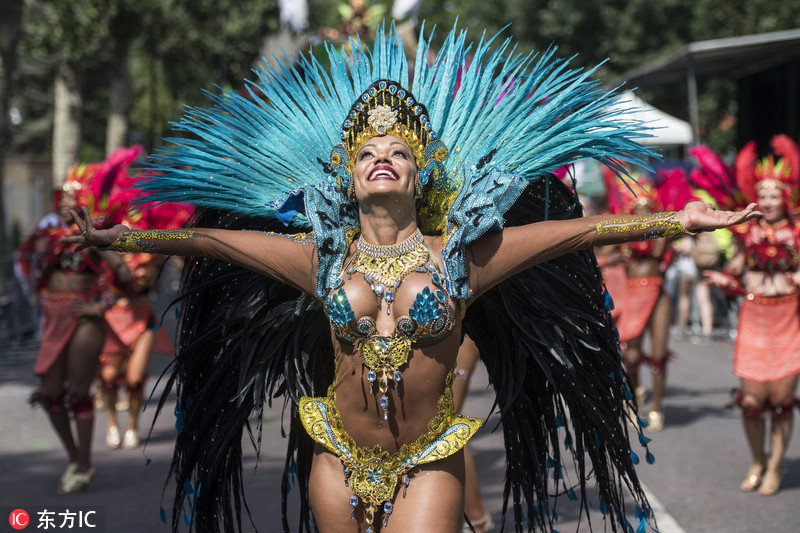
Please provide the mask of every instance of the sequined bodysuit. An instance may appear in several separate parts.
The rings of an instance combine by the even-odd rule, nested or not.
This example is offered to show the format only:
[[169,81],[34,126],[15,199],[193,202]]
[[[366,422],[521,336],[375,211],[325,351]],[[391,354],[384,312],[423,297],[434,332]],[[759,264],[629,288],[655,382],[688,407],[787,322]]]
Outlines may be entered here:
[[[423,245],[416,256],[408,253],[401,269],[403,277],[388,285],[374,274],[362,272],[357,252],[346,261],[339,280],[323,303],[334,333],[342,342],[353,344],[367,370],[367,380],[384,414],[384,419],[389,419],[389,401],[399,401],[398,389],[413,346],[433,344],[450,334],[454,326],[455,309],[443,289],[443,277],[433,261],[431,252]],[[341,459],[344,468],[346,481],[353,491],[350,503],[355,509],[359,502],[363,503],[368,523],[372,524],[376,511],[381,508],[385,521],[391,513],[393,500],[400,485],[407,486],[410,481],[408,473],[414,467],[444,458],[460,450],[482,425],[481,421],[454,413],[452,387],[454,372],[450,369],[447,376],[444,394],[438,399],[436,414],[427,424],[427,431],[411,442],[404,444],[393,454],[377,446],[359,446],[345,430],[336,405],[336,388],[332,384],[325,398],[303,397],[300,401],[300,417],[309,436]],[[430,281],[416,295],[407,313],[397,318],[391,335],[379,335],[376,317],[385,308],[388,315],[395,300],[395,293],[406,276],[425,276]],[[364,282],[369,285],[376,297],[375,315],[367,314],[356,319],[348,297],[345,280],[358,283],[363,273]]]

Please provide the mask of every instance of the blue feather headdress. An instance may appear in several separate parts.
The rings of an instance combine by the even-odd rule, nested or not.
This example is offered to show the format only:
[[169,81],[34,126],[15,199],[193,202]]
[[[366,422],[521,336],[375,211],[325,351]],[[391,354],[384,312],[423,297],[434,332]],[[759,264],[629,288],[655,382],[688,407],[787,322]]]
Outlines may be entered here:
[[503,227],[503,216],[529,181],[543,178],[562,166],[593,157],[622,174],[626,163],[645,165],[652,153],[636,141],[649,136],[644,125],[626,118],[627,111],[609,107],[616,94],[600,89],[590,70],[572,69],[550,49],[541,55],[516,53],[511,38],[499,43],[483,36],[477,44],[467,42],[466,32],[453,27],[432,64],[427,61],[431,43],[421,31],[412,83],[401,40],[392,24],[388,34],[379,28],[371,51],[359,41],[351,41],[350,53],[326,44],[330,65],[329,72],[313,55],[279,59],[276,66],[266,65],[254,71],[258,79],[247,82],[246,95],[229,92],[209,96],[213,104],[207,108],[190,108],[175,128],[192,136],[168,139],[174,146],[158,151],[151,159],[151,169],[161,175],[139,184],[148,201],[181,202],[254,216],[272,217],[314,230],[318,248],[326,248],[320,264],[318,296],[334,281],[348,242],[343,232],[359,222],[342,184],[348,179],[332,148],[342,143],[354,103],[380,80],[406,91],[425,107],[425,119],[437,136],[440,157],[435,157],[437,177],[427,186],[419,208],[420,225],[424,233],[444,235],[448,290],[453,297],[468,298],[463,261],[463,248],[487,231]]

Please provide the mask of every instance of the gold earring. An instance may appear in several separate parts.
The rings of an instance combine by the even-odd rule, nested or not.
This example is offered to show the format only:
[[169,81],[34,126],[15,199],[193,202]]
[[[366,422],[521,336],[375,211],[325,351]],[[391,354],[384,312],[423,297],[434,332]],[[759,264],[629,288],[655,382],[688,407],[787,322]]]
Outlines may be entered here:
[[347,190],[347,196],[351,203],[355,204],[357,203],[357,199],[355,194],[354,185],[354,181],[352,177],[351,177],[348,183]]

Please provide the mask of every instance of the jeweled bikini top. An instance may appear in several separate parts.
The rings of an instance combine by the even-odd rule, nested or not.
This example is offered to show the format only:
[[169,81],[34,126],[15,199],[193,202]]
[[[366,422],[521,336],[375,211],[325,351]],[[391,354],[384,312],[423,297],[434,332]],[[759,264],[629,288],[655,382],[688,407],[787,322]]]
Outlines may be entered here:
[[[324,308],[335,334],[344,341],[355,344],[364,365],[369,368],[367,376],[371,389],[377,383],[380,395],[379,402],[387,419],[388,399],[386,395],[390,383],[394,383],[395,393],[402,378],[401,369],[408,361],[412,344],[434,339],[447,333],[454,325],[454,313],[443,288],[443,278],[432,259],[430,251],[424,242],[422,233],[418,230],[402,243],[386,246],[371,245],[359,237],[355,253],[346,261],[345,266],[336,283],[324,302]],[[355,273],[361,273],[375,295],[378,313],[385,306],[387,315],[391,313],[391,306],[404,279],[411,273],[423,273],[428,275],[431,282],[416,297],[408,313],[396,318],[394,331],[391,336],[378,335],[375,316],[366,315],[356,319],[344,287],[345,279],[351,279]]]

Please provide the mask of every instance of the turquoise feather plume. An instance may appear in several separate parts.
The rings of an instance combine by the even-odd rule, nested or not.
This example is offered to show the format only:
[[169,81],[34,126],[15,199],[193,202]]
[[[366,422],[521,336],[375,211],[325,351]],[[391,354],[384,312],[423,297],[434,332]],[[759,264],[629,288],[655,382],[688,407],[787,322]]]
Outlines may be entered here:
[[390,78],[407,87],[428,109],[434,130],[451,151],[446,163],[446,184],[462,196],[492,194],[478,188],[491,180],[476,180],[474,170],[484,162],[493,173],[512,174],[514,179],[534,180],[578,159],[595,158],[624,174],[624,161],[643,165],[654,154],[636,141],[649,136],[645,125],[626,119],[626,110],[608,110],[617,93],[603,90],[591,77],[595,70],[569,69],[569,61],[556,58],[554,47],[541,54],[516,54],[513,40],[482,36],[478,44],[469,43],[466,31],[452,28],[432,65],[427,60],[431,44],[421,31],[412,84],[409,88],[409,72],[401,40],[392,24],[387,34],[381,27],[371,50],[358,41],[351,41],[352,54],[325,44],[330,64],[328,72],[313,55],[302,55],[293,61],[284,56],[255,70],[255,79],[246,83],[246,96],[234,92],[208,93],[210,108],[190,107],[174,129],[189,136],[167,139],[172,144],[151,156],[150,170],[161,173],[157,178],[143,179],[138,185],[144,193],[140,203],[176,201],[256,216],[303,215],[296,197],[310,186],[329,193],[334,184],[325,170],[331,148],[338,143],[342,123],[353,102],[374,81]]

